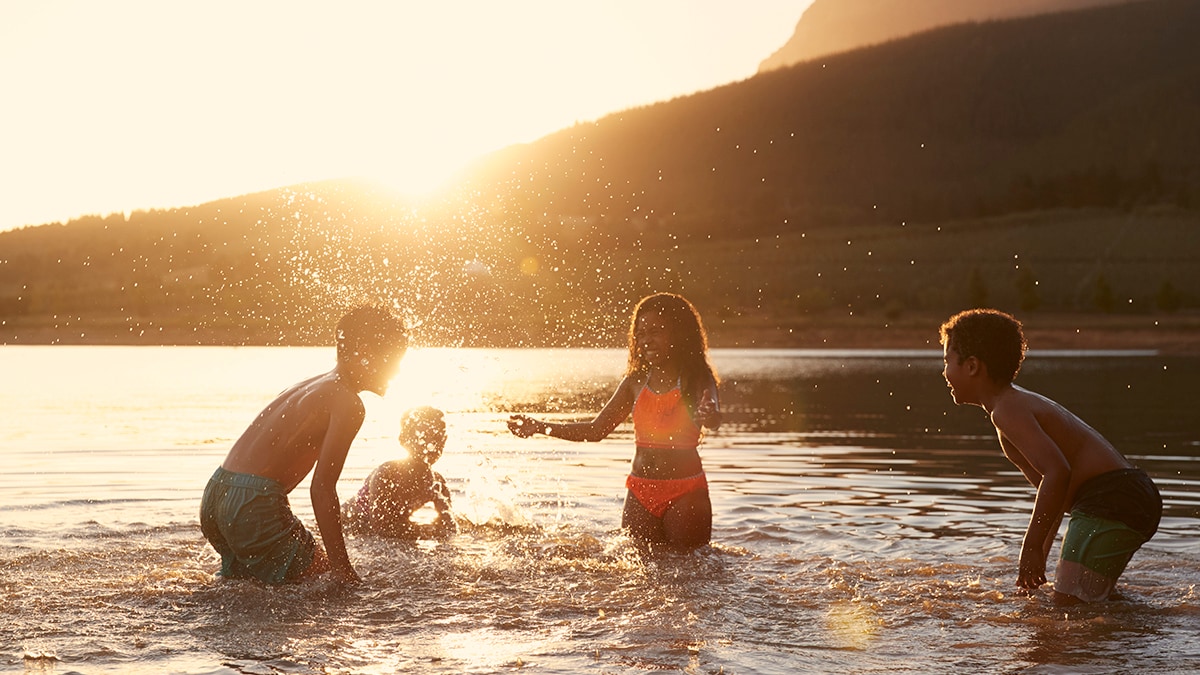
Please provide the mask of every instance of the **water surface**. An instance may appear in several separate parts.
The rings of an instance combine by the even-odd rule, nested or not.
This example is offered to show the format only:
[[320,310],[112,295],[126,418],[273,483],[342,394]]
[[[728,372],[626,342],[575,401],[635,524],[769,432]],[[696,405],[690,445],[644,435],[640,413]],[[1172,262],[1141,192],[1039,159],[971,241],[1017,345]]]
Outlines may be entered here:
[[[715,509],[713,545],[694,554],[643,558],[618,530],[633,435],[626,424],[601,444],[572,444],[550,438],[516,439],[502,424],[512,410],[567,420],[599,410],[618,380],[625,354],[606,350],[413,350],[386,400],[367,395],[368,418],[347,462],[338,491],[349,497],[375,465],[394,456],[397,413],[410,405],[433,404],[447,411],[450,439],[439,469],[449,478],[464,531],[445,543],[350,539],[350,554],[365,583],[347,589],[323,580],[282,588],[213,580],[218,558],[199,533],[197,512],[203,484],[248,422],[281,388],[333,365],[330,348],[1,347],[0,405],[7,413],[0,440],[0,671],[50,673],[491,673],[618,673],[1179,672],[1200,669],[1195,627],[1200,623],[1200,421],[1188,395],[1200,375],[1200,360],[1141,354],[1032,353],[1020,383],[1058,399],[1106,435],[1157,481],[1167,503],[1162,528],[1124,573],[1118,601],[1067,610],[1014,592],[1016,558],[1034,493],[1002,455],[982,410],[953,407],[934,352],[714,351],[729,422],[702,446]],[[314,525],[305,481],[291,499],[302,520]]]

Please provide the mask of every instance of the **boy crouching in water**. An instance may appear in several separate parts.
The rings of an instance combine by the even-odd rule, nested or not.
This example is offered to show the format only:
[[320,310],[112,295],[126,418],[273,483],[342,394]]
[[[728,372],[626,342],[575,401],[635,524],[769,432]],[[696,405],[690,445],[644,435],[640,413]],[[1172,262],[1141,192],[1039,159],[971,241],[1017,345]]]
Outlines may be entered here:
[[[201,531],[223,559],[219,575],[228,578],[256,578],[267,583],[293,582],[328,570],[341,581],[359,580],[349,561],[342,532],[336,487],[347,453],[363,422],[366,411],[358,393],[369,390],[383,396],[406,350],[407,340],[403,321],[382,307],[361,307],[345,315],[337,325],[337,365],[330,372],[304,380],[285,390],[259,414],[234,445],[205,488],[200,512]],[[287,496],[310,471],[314,472],[309,491],[324,549],[291,511]]]
[[1017,586],[1029,592],[1046,582],[1046,561],[1065,510],[1071,513],[1055,575],[1054,600],[1060,603],[1106,600],[1131,557],[1156,531],[1162,514],[1162,497],[1146,473],[1135,467],[1099,433],[1053,400],[1012,384],[1025,354],[1026,343],[1020,322],[1004,312],[980,309],[963,312],[951,317],[940,329],[945,365],[944,374],[956,404],[979,405],[989,414],[1005,455],[1037,489],[1035,504],[1020,553]]

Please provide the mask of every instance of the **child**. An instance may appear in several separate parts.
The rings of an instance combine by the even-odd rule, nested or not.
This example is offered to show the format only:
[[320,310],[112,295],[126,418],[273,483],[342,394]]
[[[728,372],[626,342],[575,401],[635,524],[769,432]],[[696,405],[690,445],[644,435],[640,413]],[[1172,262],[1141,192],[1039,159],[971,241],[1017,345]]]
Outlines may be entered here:
[[[358,581],[346,551],[340,522],[336,484],[348,451],[366,415],[359,393],[368,390],[383,396],[405,352],[407,340],[403,322],[388,309],[363,306],[348,313],[337,325],[337,364],[333,370],[291,386],[266,407],[239,438],[208,483],[201,503],[201,527],[204,535],[222,557],[221,577],[254,578],[273,584],[294,581],[330,570],[339,580]],[[310,471],[314,471],[310,489],[312,504],[324,550],[290,510],[287,496]]]
[[[354,532],[404,538],[438,537],[457,531],[451,511],[451,498],[443,476],[431,468],[445,450],[446,428],[441,410],[426,406],[409,410],[402,414],[399,441],[409,454],[407,458],[388,461],[378,467],[367,477],[356,497],[346,503],[342,511],[343,519]],[[411,520],[413,513],[432,501],[438,517],[434,523],[423,526]]]
[[706,335],[696,309],[682,296],[663,293],[643,298],[633,313],[628,338],[629,354],[626,374],[602,411],[591,421],[556,425],[522,415],[513,415],[508,422],[509,431],[524,439],[538,432],[569,441],[598,441],[606,437],[632,413],[636,445],[621,524],[638,541],[666,544],[676,549],[690,549],[704,545],[710,540],[712,515],[708,487],[698,450],[703,428],[718,429],[721,420],[717,395],[717,378],[708,360]]
[[1061,603],[1106,600],[1118,578],[1136,550],[1156,532],[1162,511],[1161,495],[1145,472],[1136,468],[1099,433],[1056,402],[1012,384],[1023,359],[1026,346],[1020,322],[1004,312],[980,309],[963,312],[951,317],[940,329],[945,365],[944,374],[956,404],[978,405],[989,413],[1005,455],[1037,489],[1033,512],[1021,548],[1017,585],[1028,592],[1046,583],[1045,564],[1064,512],[1069,509],[1071,516],[1055,575],[1054,600]]

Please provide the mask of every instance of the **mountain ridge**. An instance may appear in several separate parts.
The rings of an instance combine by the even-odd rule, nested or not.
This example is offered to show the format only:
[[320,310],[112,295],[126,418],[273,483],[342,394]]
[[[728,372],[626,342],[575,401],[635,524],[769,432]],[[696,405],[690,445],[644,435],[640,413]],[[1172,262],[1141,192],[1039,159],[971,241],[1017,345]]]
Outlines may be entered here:
[[759,73],[842,52],[876,45],[922,32],[959,23],[998,20],[1077,10],[1143,0],[836,0],[816,0],[804,13],[788,41],[760,63]]

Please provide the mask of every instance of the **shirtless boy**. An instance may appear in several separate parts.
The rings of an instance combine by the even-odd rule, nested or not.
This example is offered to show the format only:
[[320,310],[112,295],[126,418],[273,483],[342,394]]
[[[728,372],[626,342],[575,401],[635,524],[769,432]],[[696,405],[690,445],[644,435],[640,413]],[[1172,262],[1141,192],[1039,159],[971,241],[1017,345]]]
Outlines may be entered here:
[[979,405],[990,415],[1004,454],[1037,489],[1034,507],[1020,553],[1017,586],[1029,592],[1046,582],[1046,561],[1065,510],[1071,514],[1055,575],[1054,600],[1061,603],[1106,600],[1134,552],[1157,531],[1163,505],[1156,487],[1144,471],[1136,468],[1097,431],[1054,401],[1012,384],[1025,354],[1026,343],[1020,322],[1004,312],[980,309],[963,312],[951,317],[940,329],[945,365],[944,374],[956,404]]
[[[201,505],[201,530],[223,559],[219,575],[228,578],[255,578],[271,584],[297,581],[329,570],[341,581],[358,580],[349,560],[340,523],[336,485],[349,449],[364,420],[365,410],[358,393],[369,390],[383,396],[407,348],[404,322],[386,308],[362,306],[345,315],[337,325],[337,363],[333,371],[302,381],[285,390],[259,414],[233,446],[206,486]],[[287,496],[312,471],[310,491],[312,505],[324,549],[291,511]]]

